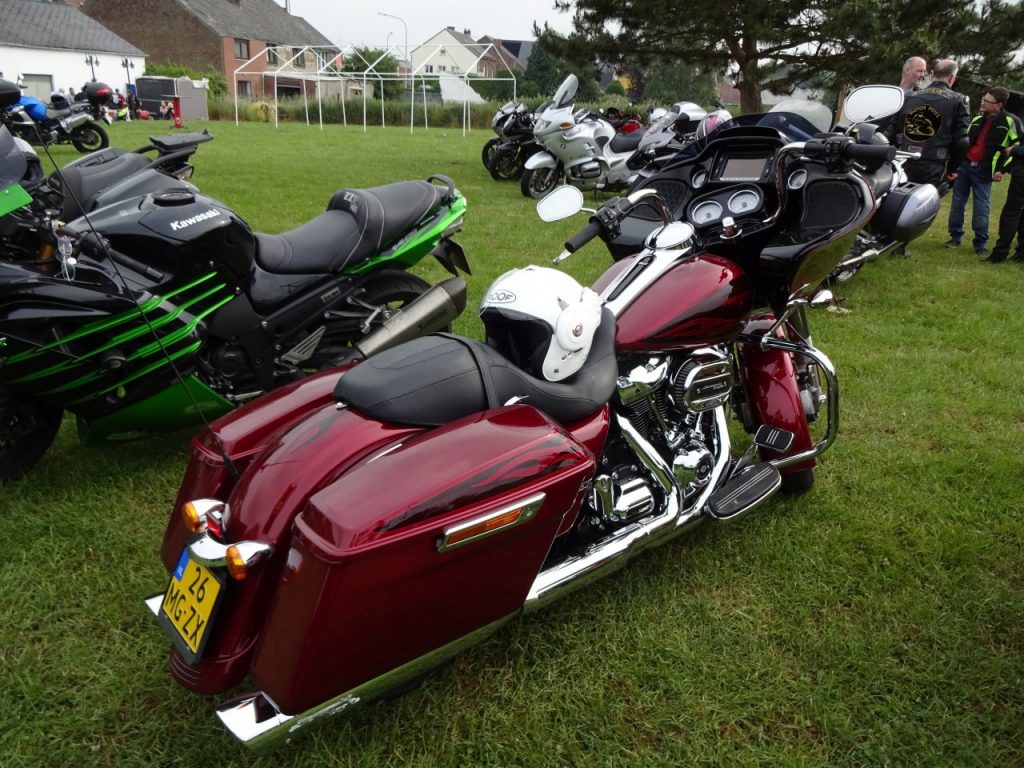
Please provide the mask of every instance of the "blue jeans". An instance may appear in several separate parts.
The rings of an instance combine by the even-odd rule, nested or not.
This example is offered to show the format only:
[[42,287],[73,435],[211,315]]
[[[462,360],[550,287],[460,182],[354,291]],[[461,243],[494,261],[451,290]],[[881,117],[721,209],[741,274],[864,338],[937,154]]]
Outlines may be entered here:
[[987,247],[989,236],[988,230],[989,226],[991,178],[979,165],[975,166],[965,161],[958,169],[952,190],[953,194],[948,223],[948,230],[952,240],[959,241],[963,238],[965,211],[969,194],[974,196],[971,225],[974,233],[973,245],[976,251]]

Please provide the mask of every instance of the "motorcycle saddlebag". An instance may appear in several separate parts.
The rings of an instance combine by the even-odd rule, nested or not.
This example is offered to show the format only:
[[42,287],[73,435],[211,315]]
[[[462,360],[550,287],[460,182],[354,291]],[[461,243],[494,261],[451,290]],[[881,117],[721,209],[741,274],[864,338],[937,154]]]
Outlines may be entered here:
[[14,83],[6,80],[0,79],[0,110],[17,104],[21,97],[21,89]]
[[[290,550],[254,659],[251,676],[284,713],[298,714],[366,683],[377,686],[382,676],[406,665],[419,669],[444,660],[460,642],[481,635],[520,610],[565,517],[575,515],[595,467],[594,455],[535,407],[514,405],[468,416],[366,457],[310,497],[296,519]],[[374,698],[363,689],[359,698]]]
[[899,242],[910,242],[925,233],[939,212],[940,199],[936,187],[930,184],[906,183],[889,192],[871,223],[871,230],[875,233]]

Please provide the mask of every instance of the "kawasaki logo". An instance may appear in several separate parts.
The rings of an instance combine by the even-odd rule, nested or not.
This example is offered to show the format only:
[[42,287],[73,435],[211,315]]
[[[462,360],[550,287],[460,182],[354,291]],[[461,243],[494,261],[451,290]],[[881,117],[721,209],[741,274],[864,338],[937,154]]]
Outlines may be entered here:
[[170,222],[171,230],[176,231],[190,227],[196,224],[219,216],[222,213],[216,209],[211,209],[192,217],[185,219]]

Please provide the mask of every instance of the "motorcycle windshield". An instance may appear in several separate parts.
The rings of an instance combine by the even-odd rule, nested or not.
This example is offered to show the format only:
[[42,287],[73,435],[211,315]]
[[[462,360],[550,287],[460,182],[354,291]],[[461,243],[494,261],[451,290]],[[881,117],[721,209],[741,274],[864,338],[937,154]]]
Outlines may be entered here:
[[5,126],[0,126],[0,189],[4,189],[22,181],[28,167],[28,162],[21,148]]
[[578,78],[573,74],[569,74],[557,90],[550,106],[553,109],[561,109],[570,106],[574,103],[578,87]]

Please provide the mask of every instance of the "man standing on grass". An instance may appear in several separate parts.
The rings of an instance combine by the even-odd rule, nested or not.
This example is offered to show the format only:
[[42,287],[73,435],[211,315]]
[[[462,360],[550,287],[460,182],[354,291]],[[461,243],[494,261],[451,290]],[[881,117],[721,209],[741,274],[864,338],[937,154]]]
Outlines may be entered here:
[[949,248],[958,248],[964,233],[964,218],[968,197],[973,194],[972,227],[974,234],[973,245],[978,257],[988,257],[988,234],[991,182],[1001,182],[1004,170],[1011,161],[1003,152],[1006,147],[1017,142],[1020,131],[1019,119],[1003,110],[1009,95],[1008,89],[998,86],[987,90],[980,103],[980,114],[972,120],[968,133],[968,151],[957,172],[953,187],[953,197],[948,222],[949,240],[945,245]]
[[932,75],[932,82],[926,87],[910,94],[895,121],[895,141],[900,150],[920,153],[920,158],[906,162],[905,168],[908,178],[915,183],[931,183],[938,188],[944,181],[952,182],[966,146],[966,137],[970,118],[967,98],[952,89],[958,70],[957,62],[948,58],[936,62]]
[[1016,249],[1012,257],[1013,261],[1024,262],[1024,142],[1024,133],[1018,124],[1018,143],[1003,149],[1003,155],[1011,159],[1009,166],[1011,177],[1006,199],[999,218],[997,241],[988,260],[992,263],[998,263],[1006,260],[1015,236],[1017,240]]

